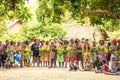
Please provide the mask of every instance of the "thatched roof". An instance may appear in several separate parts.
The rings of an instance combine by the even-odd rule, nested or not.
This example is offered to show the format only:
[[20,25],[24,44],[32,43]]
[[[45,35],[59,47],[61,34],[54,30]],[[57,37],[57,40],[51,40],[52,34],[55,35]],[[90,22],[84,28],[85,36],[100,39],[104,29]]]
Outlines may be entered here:
[[18,22],[21,24],[22,24],[22,21],[18,19],[14,20],[7,20],[6,23],[6,28],[9,28],[14,27],[12,26]]
[[7,33],[14,33],[19,32],[19,30],[22,24],[22,21],[18,19],[14,20],[10,20],[6,21],[6,28],[8,28],[7,31]]
[[67,35],[63,38],[66,39],[77,38],[82,39],[83,38],[93,40],[93,34],[96,30],[97,31],[96,27],[93,27],[85,25],[81,26],[77,25],[72,25],[70,26],[66,26],[64,27],[67,32]]

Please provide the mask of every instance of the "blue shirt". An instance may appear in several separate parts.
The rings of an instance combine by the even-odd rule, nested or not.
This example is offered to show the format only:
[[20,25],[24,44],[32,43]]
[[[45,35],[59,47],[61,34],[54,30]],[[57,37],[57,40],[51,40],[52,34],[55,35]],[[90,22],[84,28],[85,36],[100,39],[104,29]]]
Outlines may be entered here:
[[18,61],[20,60],[21,56],[20,54],[16,53],[15,56],[15,60]]

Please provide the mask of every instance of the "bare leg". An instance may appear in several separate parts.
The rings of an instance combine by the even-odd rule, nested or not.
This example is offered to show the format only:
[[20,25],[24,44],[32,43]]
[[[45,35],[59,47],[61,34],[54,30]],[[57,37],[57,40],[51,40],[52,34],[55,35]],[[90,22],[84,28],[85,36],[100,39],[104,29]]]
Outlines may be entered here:
[[62,62],[62,69],[64,66],[64,62]]

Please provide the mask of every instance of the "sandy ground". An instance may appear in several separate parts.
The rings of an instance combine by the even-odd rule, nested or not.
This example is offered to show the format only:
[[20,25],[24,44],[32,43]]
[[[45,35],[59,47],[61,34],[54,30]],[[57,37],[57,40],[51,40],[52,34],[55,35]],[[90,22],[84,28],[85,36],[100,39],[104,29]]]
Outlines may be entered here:
[[106,75],[101,73],[99,74],[93,73],[95,72],[91,72],[83,71],[85,72],[79,71],[74,72],[76,71],[69,72],[67,68],[50,68],[52,69],[37,67],[33,67],[35,68],[26,68],[10,69],[0,69],[0,80],[120,80],[120,76],[112,75]]

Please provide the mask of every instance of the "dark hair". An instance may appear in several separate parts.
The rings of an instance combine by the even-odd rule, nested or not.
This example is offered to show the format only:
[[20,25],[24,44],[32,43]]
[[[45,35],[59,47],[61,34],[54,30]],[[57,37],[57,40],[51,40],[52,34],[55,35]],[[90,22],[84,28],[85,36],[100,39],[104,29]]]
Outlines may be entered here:
[[87,42],[85,42],[84,45],[84,49],[86,49],[86,45],[88,45],[88,50],[90,50],[90,44]]
[[46,45],[49,45],[49,41],[46,41]]
[[59,41],[60,45],[64,45],[62,44],[64,43],[60,42]]
[[21,44],[21,42],[17,42],[17,45],[20,46]]
[[117,42],[120,44],[120,40],[119,38]]
[[85,39],[85,41],[89,41],[89,39]]
[[108,42],[108,46],[111,46],[111,42]]
[[29,45],[29,41],[25,41],[26,45]]
[[73,38],[71,40],[70,38],[70,43],[73,44],[75,42]]
[[80,41],[80,39],[76,38],[75,43],[79,43]]
[[10,41],[10,45],[13,45],[15,43],[12,41]]
[[64,40],[64,44],[68,44],[70,43],[66,40]]
[[100,44],[102,45],[106,42],[104,40],[100,40],[99,43]]
[[9,40],[6,40],[6,43],[9,43]]
[[34,39],[34,42],[38,41],[36,40],[38,39]]

